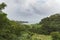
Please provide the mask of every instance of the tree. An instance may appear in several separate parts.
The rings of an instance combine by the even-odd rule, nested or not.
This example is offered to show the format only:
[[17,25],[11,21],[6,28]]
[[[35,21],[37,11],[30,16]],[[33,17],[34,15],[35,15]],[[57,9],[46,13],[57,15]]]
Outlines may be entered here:
[[0,4],[0,11],[6,7],[7,6],[4,2]]
[[52,32],[59,31],[60,33],[60,14],[57,14],[53,15],[49,16],[51,17],[47,17],[41,20],[41,22],[39,24],[43,25],[42,26],[40,30],[42,34],[50,34]]
[[[0,40],[18,40],[18,36],[16,34],[18,30],[17,29],[15,30],[14,28],[16,27],[16,26],[13,27],[10,20],[7,18],[7,14],[4,13],[2,10],[2,9],[4,9],[6,5],[5,3],[0,4]],[[14,31],[12,32],[12,31]],[[19,32],[21,32],[19,31]],[[13,23],[13,22],[12,23]],[[17,27],[18,28],[18,27]],[[17,30],[17,31],[16,30]],[[15,33],[14,33],[15,32]],[[19,33],[18,33],[19,34]]]

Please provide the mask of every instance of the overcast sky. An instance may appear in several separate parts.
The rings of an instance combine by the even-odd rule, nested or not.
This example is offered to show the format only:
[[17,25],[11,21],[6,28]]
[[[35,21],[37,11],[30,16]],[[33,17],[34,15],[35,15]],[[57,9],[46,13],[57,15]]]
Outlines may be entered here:
[[60,0],[0,0],[0,4],[1,2],[5,2],[7,5],[7,6],[4,11],[4,12],[8,14],[8,18],[12,20],[24,21],[28,21],[30,23],[37,23],[43,18],[51,15],[56,13],[60,13]]

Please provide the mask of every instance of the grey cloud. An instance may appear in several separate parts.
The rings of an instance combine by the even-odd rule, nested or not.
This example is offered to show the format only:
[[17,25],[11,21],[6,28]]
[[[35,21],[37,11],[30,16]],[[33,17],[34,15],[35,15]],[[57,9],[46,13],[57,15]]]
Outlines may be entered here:
[[[6,9],[3,11],[6,12],[8,14],[8,18],[14,20],[18,20],[21,21],[19,20],[28,21],[31,23],[37,23],[38,22],[43,18],[58,12],[60,12],[60,4],[57,3],[53,0],[0,0],[0,2],[5,2],[7,5]],[[31,3],[31,1],[32,1],[32,2]],[[34,2],[33,3],[33,1],[34,1]]]

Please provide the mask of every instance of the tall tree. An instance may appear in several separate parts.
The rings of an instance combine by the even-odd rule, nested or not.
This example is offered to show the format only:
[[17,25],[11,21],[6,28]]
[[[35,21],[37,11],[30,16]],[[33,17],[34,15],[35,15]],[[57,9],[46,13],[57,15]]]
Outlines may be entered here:
[[0,11],[6,7],[7,6],[4,2],[0,4]]

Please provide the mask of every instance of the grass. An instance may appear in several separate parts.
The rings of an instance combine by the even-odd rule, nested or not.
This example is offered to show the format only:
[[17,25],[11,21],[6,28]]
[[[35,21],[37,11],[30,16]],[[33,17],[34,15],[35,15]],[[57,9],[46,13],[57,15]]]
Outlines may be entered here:
[[32,39],[35,40],[52,40],[52,37],[47,35],[44,35],[36,34],[32,36]]

